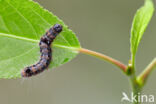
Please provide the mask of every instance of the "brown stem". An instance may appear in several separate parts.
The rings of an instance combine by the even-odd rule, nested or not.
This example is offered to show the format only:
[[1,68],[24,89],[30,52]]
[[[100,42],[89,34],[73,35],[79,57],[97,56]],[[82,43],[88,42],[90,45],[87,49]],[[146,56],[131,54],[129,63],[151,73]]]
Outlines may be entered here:
[[152,71],[156,66],[156,58],[154,59],[153,60],[145,69],[138,77],[137,79],[141,86],[143,86],[145,83],[148,77]]
[[102,59],[111,63],[115,65],[121,69],[122,71],[126,73],[127,66],[122,63],[121,62],[110,57],[100,53],[86,49],[82,48],[81,47],[78,51],[82,53],[86,54],[97,57],[98,58]]

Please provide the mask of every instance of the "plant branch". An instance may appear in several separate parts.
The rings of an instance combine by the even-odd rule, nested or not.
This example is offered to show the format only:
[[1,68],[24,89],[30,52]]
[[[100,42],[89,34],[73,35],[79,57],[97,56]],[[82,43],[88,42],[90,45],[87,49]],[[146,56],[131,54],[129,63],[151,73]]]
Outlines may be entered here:
[[[135,64],[134,63],[135,63],[135,60],[133,60],[133,58],[129,61],[128,68],[127,68],[127,72],[130,77],[131,85],[132,85],[132,91],[133,91],[133,93],[136,96],[136,101],[133,102],[133,104],[141,104],[138,102],[138,93],[141,93],[141,91],[142,90],[139,84],[138,85],[137,78],[136,78],[136,74],[135,74]],[[133,61],[132,60],[133,60]]]
[[125,74],[126,72],[127,66],[122,63],[121,62],[110,57],[100,53],[86,49],[82,48],[81,47],[78,51],[81,53],[83,53],[89,55],[94,56],[98,58],[102,59],[115,65],[121,69]]
[[156,58],[153,59],[153,60],[145,69],[137,78],[137,80],[142,87],[145,83],[148,77],[153,70],[156,66]]

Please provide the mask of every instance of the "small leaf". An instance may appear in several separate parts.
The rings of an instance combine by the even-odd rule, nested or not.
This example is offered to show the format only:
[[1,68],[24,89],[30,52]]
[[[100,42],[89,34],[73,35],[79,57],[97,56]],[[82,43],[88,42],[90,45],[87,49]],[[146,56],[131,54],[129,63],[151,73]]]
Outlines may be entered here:
[[51,13],[44,9],[38,4],[32,1],[28,0],[1,0],[0,3],[0,78],[20,78],[21,76],[20,74],[22,69],[27,66],[34,64],[38,61],[40,57],[39,46],[38,44],[41,36],[52,26],[57,23],[62,24],[63,26],[63,32],[60,33],[55,40],[52,47],[53,51],[53,61],[51,62],[50,69],[61,65],[68,62],[69,61],[75,57],[78,53],[76,50],[80,48],[80,45],[74,33],[70,30],[68,28],[60,19]]
[[134,16],[131,32],[131,52],[133,60],[132,61],[136,60],[135,59],[135,57],[137,50],[139,44],[145,30],[149,22],[150,21],[154,11],[154,6],[152,0],[145,0],[145,2],[144,6],[139,9],[135,15],[135,18]]

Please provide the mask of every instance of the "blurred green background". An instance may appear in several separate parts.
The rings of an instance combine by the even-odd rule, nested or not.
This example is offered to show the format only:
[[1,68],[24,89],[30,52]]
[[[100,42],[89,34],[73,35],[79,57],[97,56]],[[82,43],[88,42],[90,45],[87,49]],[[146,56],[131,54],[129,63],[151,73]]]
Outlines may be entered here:
[[[81,54],[70,62],[60,67],[56,68],[52,70],[45,71],[44,73],[29,79],[20,79],[4,80],[0,80],[0,103],[3,104],[130,104],[127,102],[121,103],[122,92],[130,93],[131,91],[130,84],[128,79],[119,69],[112,65],[108,63],[92,57],[85,55]],[[143,5],[143,0],[34,0],[41,4],[45,8],[52,12],[65,22],[76,34],[80,41],[82,47],[97,51],[105,54],[115,58],[127,64],[128,60],[130,57],[130,32],[131,24],[134,15],[139,7]],[[144,35],[140,45],[137,54],[137,74],[139,74],[143,69],[156,55],[156,50],[155,46],[156,42],[156,19],[154,14],[151,22]],[[143,93],[148,95],[149,94],[156,95],[156,71],[154,71],[150,77],[144,89]]]

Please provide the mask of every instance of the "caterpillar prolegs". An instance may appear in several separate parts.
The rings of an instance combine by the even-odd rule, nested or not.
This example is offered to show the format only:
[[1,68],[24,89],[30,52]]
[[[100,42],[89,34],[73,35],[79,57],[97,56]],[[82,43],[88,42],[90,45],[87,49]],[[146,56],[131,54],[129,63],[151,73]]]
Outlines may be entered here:
[[62,30],[62,26],[60,24],[56,24],[46,32],[46,34],[41,37],[39,44],[41,56],[40,55],[40,60],[35,64],[31,66],[29,66],[25,68],[21,71],[21,76],[24,77],[30,77],[34,75],[38,74],[42,72],[46,69],[47,69],[52,59],[52,52],[51,45],[53,41],[56,37]]

